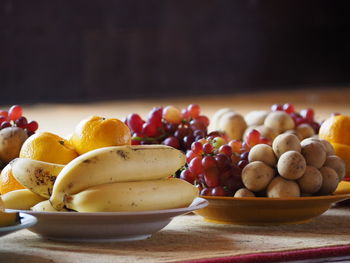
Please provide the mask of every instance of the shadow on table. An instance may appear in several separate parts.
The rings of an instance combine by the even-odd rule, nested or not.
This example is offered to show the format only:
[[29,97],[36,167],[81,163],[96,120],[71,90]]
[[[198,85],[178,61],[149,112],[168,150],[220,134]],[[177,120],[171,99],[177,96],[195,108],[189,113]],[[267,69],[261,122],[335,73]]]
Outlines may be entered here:
[[20,263],[34,262],[39,263],[53,263],[54,261],[50,259],[37,256],[30,255],[17,253],[15,252],[0,252],[0,262],[13,263],[11,262]]

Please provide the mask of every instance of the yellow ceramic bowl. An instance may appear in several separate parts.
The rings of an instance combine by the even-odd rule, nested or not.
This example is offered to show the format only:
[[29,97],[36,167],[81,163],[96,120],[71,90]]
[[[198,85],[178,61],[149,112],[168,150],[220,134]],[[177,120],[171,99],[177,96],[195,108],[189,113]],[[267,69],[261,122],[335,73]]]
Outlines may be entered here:
[[334,195],[290,198],[275,198],[253,197],[244,197],[240,198],[230,197],[218,197],[202,196],[209,201],[209,205],[202,209],[195,211],[195,213],[201,216],[206,220],[211,222],[220,223],[251,225],[272,225],[294,223],[302,223],[322,214],[330,208],[332,204],[343,200],[350,199],[350,182],[341,181]]

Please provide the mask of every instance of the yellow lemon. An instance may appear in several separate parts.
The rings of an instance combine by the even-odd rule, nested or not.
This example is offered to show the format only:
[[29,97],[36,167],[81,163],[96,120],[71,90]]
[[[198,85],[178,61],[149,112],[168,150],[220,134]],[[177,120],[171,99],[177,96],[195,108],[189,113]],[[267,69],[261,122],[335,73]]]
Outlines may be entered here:
[[13,175],[12,173],[12,169],[10,164],[7,164],[1,172],[0,177],[0,194],[4,194],[8,192],[21,189],[25,189],[25,187],[20,184]]
[[28,158],[41,161],[59,164],[66,164],[78,156],[78,154],[75,150],[73,146],[66,140],[57,135],[47,132],[43,132],[41,133],[37,133],[29,137],[24,143],[20,151],[20,157],[24,158]]
[[82,154],[92,150],[104,147],[112,146],[131,145],[131,134],[129,128],[123,122],[118,119],[112,118],[108,119],[101,117],[95,116],[80,121],[70,139],[71,143],[79,154]]
[[333,143],[343,144],[348,145],[350,146],[350,116],[342,115],[336,115],[338,116],[333,116],[327,119],[321,126],[319,132],[319,137]]

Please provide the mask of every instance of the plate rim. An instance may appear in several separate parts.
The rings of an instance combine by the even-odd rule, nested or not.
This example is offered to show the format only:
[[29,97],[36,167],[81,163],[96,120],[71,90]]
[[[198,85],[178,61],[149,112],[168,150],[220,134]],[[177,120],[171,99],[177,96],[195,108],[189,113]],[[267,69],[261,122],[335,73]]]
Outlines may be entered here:
[[237,197],[217,196],[199,196],[208,200],[220,200],[235,201],[233,200],[240,201],[258,201],[256,202],[263,201],[275,202],[278,201],[294,201],[323,200],[328,200],[330,201],[336,199],[340,199],[344,198],[346,199],[350,198],[350,193],[346,194],[340,194],[321,196],[315,196],[299,197],[279,198],[259,197]]
[[34,216],[33,215],[21,212],[19,212],[20,222],[19,224],[9,226],[1,227],[0,228],[0,233],[3,232],[12,232],[23,229],[28,228],[34,225],[38,222],[38,219]]
[[51,212],[37,211],[27,210],[5,209],[5,211],[9,211],[18,212],[31,215],[39,215],[37,216],[45,215],[52,216],[50,215],[69,216],[83,216],[81,217],[88,216],[134,216],[151,215],[155,215],[155,214],[159,215],[173,213],[180,213],[180,214],[194,211],[205,207],[210,203],[204,198],[199,196],[195,198],[191,204],[187,207],[181,208],[168,209],[156,210],[141,211],[129,212],[69,212],[63,211]]

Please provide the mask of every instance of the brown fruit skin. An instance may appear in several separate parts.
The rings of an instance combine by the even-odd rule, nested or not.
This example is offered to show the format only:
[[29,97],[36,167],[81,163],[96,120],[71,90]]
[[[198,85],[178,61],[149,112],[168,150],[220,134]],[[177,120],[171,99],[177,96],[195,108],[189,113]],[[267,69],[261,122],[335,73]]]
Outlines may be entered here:
[[270,183],[267,188],[267,197],[272,198],[281,198],[296,197],[300,197],[300,190],[298,185],[295,181],[289,180],[287,180],[279,176],[276,176]]
[[301,152],[305,159],[307,164],[316,168],[321,168],[324,164],[326,160],[327,155],[324,147],[321,142],[318,142],[314,141],[302,146]]
[[250,163],[246,166],[245,167],[242,172],[242,180],[245,187],[249,190],[254,192],[258,192],[264,190],[270,182],[274,176],[275,174],[275,170],[261,161],[255,161]]
[[271,146],[264,144],[258,144],[251,148],[248,157],[249,162],[257,161],[261,161],[270,166],[271,167],[275,167],[277,163],[277,158],[274,153]]
[[339,182],[339,178],[338,175],[334,169],[327,167],[322,167],[320,170],[321,173],[323,178],[323,182],[321,188],[317,193],[316,195],[327,195],[331,194],[335,191],[337,187]]
[[345,177],[346,171],[346,167],[344,161],[339,157],[335,155],[329,155],[326,160],[324,164],[324,166],[334,169],[337,173],[340,181]]
[[302,177],[297,180],[298,183],[300,188],[301,192],[305,194],[312,194],[320,190],[322,183],[323,178],[321,172],[316,168],[312,166],[307,166],[305,172]]
[[6,164],[8,163],[19,156],[19,153],[23,143],[28,137],[28,136],[24,129],[17,127],[8,127],[1,130],[0,131],[0,159],[2,163]]
[[265,117],[264,124],[265,126],[270,128],[275,129],[279,131],[279,133],[283,133],[284,131],[293,129],[295,128],[295,124],[294,121],[291,116],[287,113],[283,111],[275,111],[270,113],[269,114],[266,118]]
[[304,173],[306,168],[306,162],[304,158],[299,152],[295,151],[288,151],[284,153],[280,156],[280,157],[277,164],[277,169],[279,174],[286,179],[293,180],[299,179]]
[[296,135],[289,133],[284,133],[286,134],[281,134],[277,136],[274,140],[272,144],[272,147],[277,157],[279,157],[284,153],[288,151],[294,151],[301,152],[301,148],[300,141]]

